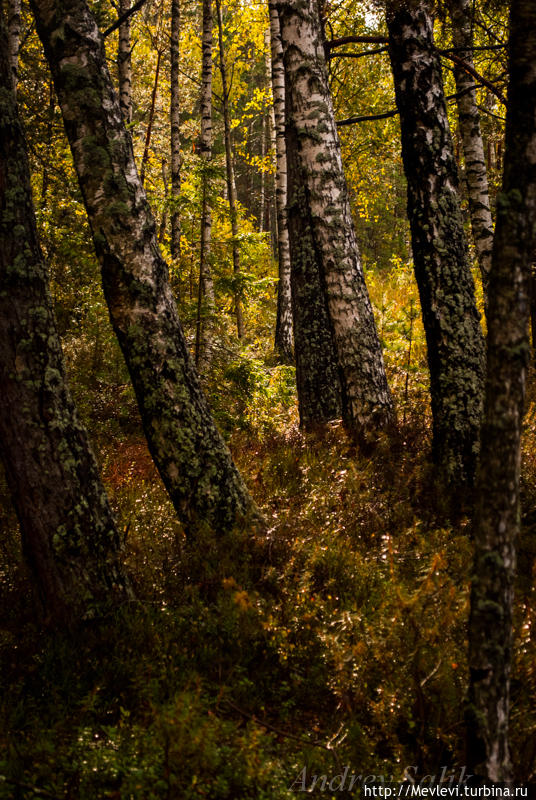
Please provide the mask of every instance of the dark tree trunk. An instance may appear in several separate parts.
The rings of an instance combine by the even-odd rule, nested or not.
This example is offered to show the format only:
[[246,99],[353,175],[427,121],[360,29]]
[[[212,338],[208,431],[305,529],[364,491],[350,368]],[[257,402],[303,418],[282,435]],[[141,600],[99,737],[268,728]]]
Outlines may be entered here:
[[179,516],[190,533],[200,524],[207,524],[216,530],[230,527],[252,510],[252,501],[211,416],[183,335],[168,279],[168,271],[157,245],[155,224],[135,166],[131,143],[121,118],[119,104],[108,73],[103,45],[94,18],[83,0],[67,0],[59,6],[46,0],[37,0],[33,4],[38,29],[55,82],[56,91],[90,223],[96,251],[101,264],[103,285],[112,323],[131,375],[149,448]]
[[276,177],[276,191],[275,195],[277,223],[278,277],[276,326],[274,343],[276,352],[286,361],[293,362],[293,347],[290,251],[287,212],[287,163],[285,139],[285,90],[283,56],[279,20],[275,0],[271,0],[269,8],[270,20],[271,74],[273,101],[273,125],[275,137]]
[[0,17],[0,451],[21,528],[23,551],[33,573],[46,614],[58,621],[70,624],[90,613],[96,602],[108,601],[129,591],[119,563],[120,540],[108,501],[86,433],[79,421],[67,386],[60,344],[50,298],[46,273],[38,243],[25,142],[16,111],[6,32]]
[[503,185],[497,200],[497,219],[489,287],[487,372],[475,525],[475,554],[469,635],[470,701],[468,712],[468,765],[471,771],[497,782],[512,778],[508,743],[509,687],[511,657],[513,587],[516,564],[515,544],[519,529],[520,436],[524,409],[525,385],[530,349],[528,331],[530,312],[530,271],[535,242],[536,208],[536,6],[532,0],[512,0],[510,23],[510,72]]
[[171,89],[170,107],[171,181],[172,208],[171,213],[171,255],[175,258],[180,257],[180,240],[181,236],[180,215],[178,207],[181,187],[180,121],[180,101],[179,80],[180,58],[180,0],[172,0],[171,15],[171,69],[170,73]]
[[[480,123],[480,116],[476,100],[475,78],[458,64],[454,64],[454,72],[456,87],[459,124],[462,136],[466,178],[473,239],[483,285],[485,299],[487,295],[487,288],[493,242],[493,223],[491,213],[485,155]],[[456,54],[472,67],[473,64],[472,5],[471,0],[449,0],[449,7],[452,23],[452,34],[453,44],[457,49]]]
[[295,346],[300,412],[303,424],[313,424],[342,414],[347,426],[360,436],[393,422],[393,408],[385,374],[382,354],[363,273],[349,202],[332,102],[330,94],[317,4],[312,0],[277,1],[285,68],[286,136],[288,167],[288,205]]
[[439,56],[434,49],[432,19],[427,5],[420,0],[389,0],[387,7],[390,52],[401,127],[403,163],[408,185],[408,212],[411,230],[415,273],[419,291],[428,351],[433,421],[433,456],[441,471],[443,479],[453,487],[462,487],[473,482],[477,459],[484,371],[484,346],[474,294],[474,288],[459,202],[457,170],[447,116]]

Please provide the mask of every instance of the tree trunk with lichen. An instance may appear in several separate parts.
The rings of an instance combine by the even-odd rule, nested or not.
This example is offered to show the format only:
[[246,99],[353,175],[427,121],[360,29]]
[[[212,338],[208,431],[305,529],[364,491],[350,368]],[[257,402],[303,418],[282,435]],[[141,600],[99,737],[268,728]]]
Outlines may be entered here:
[[168,493],[188,533],[205,524],[218,531],[232,526],[255,509],[253,503],[212,418],[187,347],[168,280],[168,270],[158,248],[154,220],[137,172],[131,142],[122,121],[118,102],[107,68],[102,40],[93,17],[84,0],[66,0],[60,4],[46,0],[35,0],[33,7],[39,34],[51,69],[102,272],[103,285],[113,327],[118,338],[133,383],[148,444]]
[[526,377],[530,360],[529,324],[531,263],[535,245],[536,207],[536,7],[532,0],[512,0],[510,16],[509,62],[510,82],[509,86],[503,185],[497,199],[497,217],[489,289],[487,369],[482,438],[474,531],[475,551],[469,632],[470,689],[468,711],[468,766],[472,772],[495,781],[509,781],[512,777],[508,742],[509,690],[512,649],[513,588],[516,566],[516,541],[519,531],[520,507],[519,501],[521,448],[520,443],[524,406]]
[[276,165],[275,173],[276,187],[275,197],[276,205],[278,266],[277,311],[274,347],[277,353],[286,361],[290,363],[293,359],[293,347],[290,252],[287,213],[287,164],[285,138],[285,91],[283,53],[278,15],[274,0],[269,3],[270,24],[269,39],[271,54],[271,77],[273,100],[272,108]]
[[393,423],[393,407],[384,369],[383,358],[363,273],[350,207],[328,79],[317,3],[312,0],[279,0],[276,5],[279,16],[285,75],[286,143],[288,174],[288,213],[295,348],[301,421],[305,426],[341,415],[347,426],[360,437]]
[[[456,63],[454,66],[459,124],[462,136],[466,181],[468,193],[472,233],[477,259],[481,274],[485,298],[487,294],[487,288],[493,243],[493,228],[484,147],[476,98],[475,78]],[[465,61],[469,66],[473,67],[472,6],[470,0],[449,0],[449,8],[452,24],[452,39],[457,55]]]
[[454,489],[472,484],[477,462],[484,370],[484,345],[476,304],[468,250],[459,202],[457,170],[447,116],[439,56],[434,48],[432,20],[429,8],[420,0],[389,0],[387,7],[390,52],[398,110],[400,114],[403,162],[408,185],[408,213],[410,222],[415,273],[420,295],[422,314],[427,343],[433,422],[433,457],[441,472],[443,480]]
[[[132,65],[130,32],[131,18],[129,17],[120,24],[119,31],[117,61],[120,107],[124,122],[128,126],[132,121]],[[121,18],[130,8],[130,0],[119,0],[119,14]]]
[[57,622],[73,624],[99,604],[123,597],[130,591],[120,564],[120,538],[86,433],[78,418],[66,381],[60,342],[56,327],[44,264],[38,243],[25,142],[16,109],[6,31],[0,18],[0,451],[21,529],[23,552],[34,576],[45,614]]

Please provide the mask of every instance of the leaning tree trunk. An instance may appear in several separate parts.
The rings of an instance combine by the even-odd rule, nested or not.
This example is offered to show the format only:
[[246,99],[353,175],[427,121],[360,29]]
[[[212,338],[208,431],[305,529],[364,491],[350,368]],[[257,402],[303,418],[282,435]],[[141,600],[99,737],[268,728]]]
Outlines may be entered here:
[[[471,223],[474,245],[481,274],[485,300],[487,296],[487,288],[493,243],[493,228],[484,147],[480,124],[480,117],[476,101],[475,78],[456,63],[454,67],[459,123],[462,138]],[[450,0],[449,6],[452,23],[452,39],[458,55],[471,67],[473,67],[473,45],[471,9],[473,4],[468,0]]]
[[224,137],[226,160],[227,190],[231,224],[232,240],[233,273],[235,284],[234,290],[236,323],[237,327],[237,335],[239,339],[243,338],[244,330],[240,283],[241,268],[240,263],[238,217],[238,203],[235,177],[234,172],[229,103],[229,92],[223,46],[223,24],[220,0],[216,0],[219,49],[219,62],[222,85],[222,106],[224,122]]
[[273,127],[275,131],[276,179],[276,208],[278,263],[277,314],[274,346],[277,353],[287,362],[293,362],[292,308],[291,299],[291,272],[287,209],[287,164],[285,138],[285,91],[283,53],[278,15],[274,0],[269,5],[270,23],[271,69],[271,76],[273,99]]
[[508,743],[509,691],[512,638],[513,587],[516,561],[515,543],[519,530],[520,435],[523,418],[526,376],[529,364],[530,273],[535,237],[536,215],[536,7],[533,0],[513,0],[511,7],[509,51],[510,69],[503,187],[497,199],[497,218],[489,289],[487,371],[475,524],[475,553],[469,633],[470,700],[468,711],[468,765],[471,771],[495,781],[507,781],[512,777]]
[[408,207],[415,273],[419,291],[428,351],[433,421],[433,456],[446,482],[454,488],[464,486],[473,482],[477,459],[484,369],[484,349],[459,201],[457,171],[446,110],[439,56],[434,48],[432,20],[428,6],[420,0],[388,0],[387,9],[390,54],[401,127],[403,163],[408,185]]
[[381,348],[364,279],[342,164],[340,146],[329,88],[317,3],[313,0],[279,0],[277,4],[284,55],[286,98],[286,138],[289,184],[288,205],[295,343],[300,407],[303,424],[314,423],[337,413],[340,404],[346,425],[360,435],[393,422],[393,408],[385,374]]
[[133,383],[148,444],[167,490],[188,532],[205,523],[217,530],[231,526],[252,509],[252,501],[211,416],[183,334],[168,280],[168,271],[157,245],[155,223],[137,172],[131,144],[120,115],[119,104],[108,73],[103,45],[94,19],[84,0],[66,0],[60,5],[43,0],[33,2],[38,30],[50,65],[65,126],[102,271],[103,286],[111,318]]
[[0,451],[21,529],[23,550],[33,574],[46,615],[69,625],[90,613],[95,604],[129,592],[119,561],[120,539],[92,451],[67,387],[60,342],[56,327],[44,264],[38,243],[27,157],[23,135],[17,114],[6,32],[0,16]]
[[171,84],[170,117],[171,173],[171,191],[172,199],[171,222],[171,255],[175,258],[180,257],[180,240],[181,236],[180,215],[178,206],[181,187],[180,119],[180,97],[179,80],[180,58],[180,0],[172,0],[171,11],[171,65],[170,78]]
[[[129,16],[119,27],[119,35],[117,61],[120,106],[123,119],[127,126],[132,122],[132,61],[131,52],[130,29],[131,20]],[[120,0],[119,5],[119,14],[121,18],[130,9],[130,0]]]
[[213,26],[212,0],[203,0],[202,41],[202,80],[200,110],[201,114],[201,132],[199,142],[199,151],[201,162],[201,183],[202,199],[201,222],[200,259],[195,355],[197,364],[206,368],[211,361],[214,308],[214,290],[210,262],[212,219],[210,203],[210,164],[212,156],[212,78]]

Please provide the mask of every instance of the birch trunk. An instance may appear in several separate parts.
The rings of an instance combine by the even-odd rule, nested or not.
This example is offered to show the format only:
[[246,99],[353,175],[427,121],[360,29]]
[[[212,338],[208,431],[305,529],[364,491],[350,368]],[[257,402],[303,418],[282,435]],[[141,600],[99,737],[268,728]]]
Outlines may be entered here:
[[[126,126],[132,122],[132,66],[130,32],[131,18],[129,17],[119,26],[119,36],[117,62],[118,71],[119,91],[121,113]],[[130,0],[119,0],[119,16],[123,15],[130,9]]]
[[291,299],[291,272],[287,209],[287,164],[285,138],[285,91],[283,54],[278,13],[274,0],[269,5],[270,23],[271,71],[273,102],[273,119],[272,128],[274,132],[276,165],[276,191],[275,196],[276,208],[278,265],[277,314],[274,346],[276,351],[284,361],[293,362],[292,304]]
[[[332,102],[330,94],[317,4],[312,0],[281,0],[277,2],[284,56],[286,103],[286,138],[289,180],[288,206],[291,259],[294,325],[299,394],[303,394],[303,380],[310,380],[316,388],[334,398],[334,410],[339,398],[345,423],[359,435],[393,423],[393,408],[385,374],[381,349],[363,273],[349,202]],[[334,359],[322,355],[325,339],[333,336]],[[314,405],[308,411],[300,398],[300,409],[305,415],[303,422],[314,421]],[[314,305],[324,305],[321,319],[312,319]],[[331,367],[325,372],[326,360]],[[326,300],[314,299],[317,294]]]
[[171,256],[177,259],[180,255],[180,241],[181,235],[180,214],[178,206],[181,188],[181,163],[180,140],[180,98],[179,79],[180,57],[180,0],[172,0],[171,11],[171,66],[170,79],[171,83],[170,116],[171,174],[171,197],[172,201],[171,222]]
[[532,0],[513,0],[511,6],[509,52],[510,69],[503,187],[497,199],[497,218],[489,288],[487,372],[475,525],[475,553],[469,633],[470,701],[468,711],[469,769],[494,781],[507,781],[512,778],[508,741],[509,692],[512,639],[513,588],[516,565],[516,541],[519,531],[520,438],[524,409],[526,377],[530,359],[529,335],[531,262],[535,244],[536,208],[536,7]]
[[230,120],[229,97],[229,91],[223,45],[223,24],[220,0],[216,0],[219,49],[219,61],[222,85],[222,100],[224,124],[224,137],[226,160],[227,190],[230,214],[232,237],[233,272],[235,283],[234,293],[235,303],[235,311],[238,339],[243,338],[244,328],[241,295],[240,278],[241,267],[240,263],[237,194],[234,170]]
[[135,166],[131,142],[121,118],[119,104],[108,73],[103,45],[94,18],[83,0],[67,0],[59,6],[49,0],[36,0],[33,5],[37,26],[54,79],[56,91],[90,223],[97,255],[101,264],[104,291],[115,330],[133,382],[148,443],[164,484],[188,533],[205,523],[215,530],[231,527],[252,509],[252,502],[211,416],[183,335],[168,279],[168,271],[157,245],[155,224]]
[[21,529],[23,552],[31,568],[46,615],[58,622],[72,624],[91,612],[92,605],[130,593],[119,562],[120,538],[86,433],[79,420],[67,386],[60,342],[56,327],[44,264],[38,243],[27,156],[22,129],[17,115],[6,31],[0,15],[0,381],[0,451]]
[[199,145],[201,164],[202,201],[200,259],[196,337],[196,364],[206,369],[210,363],[212,346],[212,324],[214,312],[214,290],[210,262],[212,218],[209,197],[209,167],[212,156],[212,62],[213,40],[212,28],[213,24],[212,0],[203,0],[202,43],[202,62],[201,115],[201,131]]
[[439,56],[434,49],[432,19],[427,5],[420,0],[388,0],[387,9],[390,54],[401,127],[403,163],[408,185],[408,205],[415,273],[420,295],[422,314],[427,343],[433,420],[433,458],[440,468],[444,481],[454,489],[472,483],[477,462],[484,366],[484,346],[474,294],[474,288],[459,202],[457,170],[447,116]]
[[[478,263],[482,278],[485,299],[487,296],[487,289],[493,243],[493,223],[491,213],[485,154],[480,123],[480,117],[476,101],[475,79],[455,63],[454,72],[456,87],[459,124],[463,142],[463,148],[472,232]],[[473,44],[471,11],[472,5],[470,0],[450,0],[450,12],[452,23],[452,38],[454,47],[459,48],[456,54],[473,68]]]

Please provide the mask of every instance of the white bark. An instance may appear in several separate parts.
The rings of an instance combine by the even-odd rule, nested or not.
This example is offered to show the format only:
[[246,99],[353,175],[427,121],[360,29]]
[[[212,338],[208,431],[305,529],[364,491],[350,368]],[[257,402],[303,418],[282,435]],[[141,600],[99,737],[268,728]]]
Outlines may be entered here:
[[270,128],[273,132],[272,145],[275,149],[276,169],[276,194],[277,243],[279,270],[275,348],[284,358],[290,360],[293,352],[290,251],[287,212],[287,165],[285,135],[285,89],[283,55],[279,19],[275,1],[271,0],[269,8],[270,20],[271,75],[273,102],[271,113],[273,120]]
[[[476,101],[475,79],[460,67],[455,65],[454,69],[460,130],[462,135],[466,178],[474,245],[486,295],[489,276],[493,243],[493,224],[491,212],[485,155],[480,123],[480,117]],[[456,53],[469,65],[473,66],[471,9],[472,5],[470,0],[450,0],[450,10],[452,22],[452,38],[454,47],[463,48]]]
[[199,277],[196,346],[196,363],[204,370],[210,362],[211,350],[211,325],[214,308],[214,289],[209,260],[211,248],[212,217],[209,199],[208,166],[212,157],[212,62],[213,40],[212,28],[213,20],[211,0],[203,0],[202,47],[201,126],[199,145],[202,171],[201,175],[202,193],[200,262]]
[[[286,91],[287,155],[292,144],[296,173],[293,178],[305,193],[312,229],[313,247],[325,284],[329,311],[343,385],[343,409],[347,423],[361,432],[392,421],[393,409],[384,369],[382,354],[364,278],[343,169],[340,146],[329,87],[317,5],[314,1],[290,0],[276,4],[279,14],[284,57]],[[291,237],[291,260],[301,247]],[[289,186],[289,211],[292,206],[291,192],[296,188]]]
[[[127,125],[131,123],[132,119],[132,76],[131,53],[130,30],[131,17],[129,17],[119,26],[119,36],[117,62],[118,70],[119,88],[120,106],[123,119]],[[129,10],[130,6],[130,0],[120,0],[119,5],[119,15],[121,16]]]

